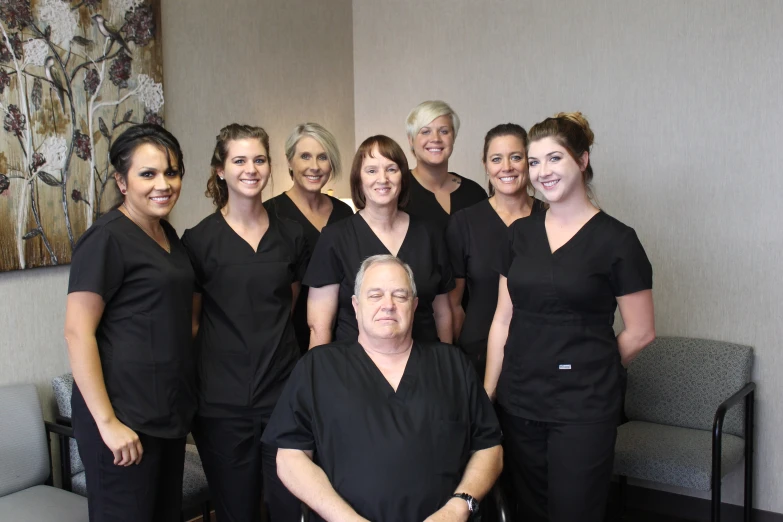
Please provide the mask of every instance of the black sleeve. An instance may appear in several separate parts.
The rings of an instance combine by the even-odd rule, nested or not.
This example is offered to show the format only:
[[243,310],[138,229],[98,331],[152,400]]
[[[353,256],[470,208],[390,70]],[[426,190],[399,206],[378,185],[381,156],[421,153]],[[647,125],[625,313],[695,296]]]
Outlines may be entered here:
[[303,284],[310,287],[320,288],[328,285],[341,283],[345,276],[343,272],[337,249],[337,241],[339,237],[338,233],[343,228],[336,228],[332,226],[326,226],[323,231],[317,242],[303,280]]
[[616,247],[611,274],[611,283],[615,296],[621,296],[652,288],[652,268],[642,245],[633,229],[629,229]]
[[305,237],[303,231],[295,235],[295,272],[294,276],[295,280],[301,282],[305,275],[311,256],[312,251],[309,243]]
[[278,448],[306,450],[315,450],[315,444],[312,423],[313,419],[312,384],[308,361],[301,358],[290,375],[262,437],[264,443]]
[[498,273],[499,273],[507,278],[513,259],[513,239],[515,234],[516,226],[521,220],[518,220],[509,227],[507,236],[500,239],[499,252],[496,258],[497,266],[494,267]]
[[70,271],[68,293],[84,291],[95,293],[103,298],[104,303],[108,303],[122,284],[124,277],[124,265],[122,253],[116,238],[104,227],[106,226],[93,226],[85,232],[79,240],[73,252]]
[[453,275],[451,261],[445,239],[442,235],[433,235],[433,241],[435,241],[437,245],[436,257],[436,263],[439,268],[441,276],[438,288],[438,295],[444,294],[449,292],[456,287]]
[[471,425],[470,430],[471,436],[470,451],[478,451],[499,445],[502,441],[502,432],[492,404],[482,384],[480,384],[478,376],[474,368],[466,359],[464,372],[468,389],[469,398],[470,420]]
[[468,257],[467,246],[469,230],[463,217],[464,213],[461,211],[450,217],[446,231],[446,241],[451,262],[453,277],[458,278],[466,278]]
[[196,276],[194,291],[196,293],[203,294],[204,271],[203,266],[201,258],[197,253],[193,238],[194,233],[193,233],[192,229],[187,229],[182,236],[181,241],[188,254],[192,266]]

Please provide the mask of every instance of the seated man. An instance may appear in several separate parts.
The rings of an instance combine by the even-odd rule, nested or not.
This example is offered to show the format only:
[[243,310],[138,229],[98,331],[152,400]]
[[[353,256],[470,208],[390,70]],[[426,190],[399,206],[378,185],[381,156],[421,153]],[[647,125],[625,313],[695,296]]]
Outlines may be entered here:
[[417,302],[415,285],[410,267],[391,255],[379,255],[366,259],[357,274],[353,302],[359,328],[358,342],[338,342],[314,348],[301,359],[292,373],[262,438],[266,443],[279,447],[277,458],[278,475],[289,490],[318,514],[313,519],[342,522],[370,520],[378,522],[464,521],[497,479],[502,467],[501,432],[491,404],[471,365],[459,349],[447,344],[414,342],[411,335],[413,317]]

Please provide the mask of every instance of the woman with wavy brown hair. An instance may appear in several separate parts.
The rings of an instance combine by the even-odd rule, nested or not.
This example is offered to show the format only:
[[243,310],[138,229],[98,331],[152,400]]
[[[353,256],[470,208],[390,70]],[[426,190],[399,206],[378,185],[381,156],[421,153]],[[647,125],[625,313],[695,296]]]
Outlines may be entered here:
[[193,432],[206,473],[219,521],[259,521],[261,516],[261,484],[271,521],[294,521],[300,518],[300,504],[278,480],[276,470],[276,448],[261,444],[260,439],[285,382],[299,356],[291,315],[309,257],[309,252],[301,225],[266,211],[261,194],[270,177],[269,138],[264,129],[232,123],[220,131],[213,155],[207,191],[217,210],[183,235],[183,242],[189,253],[196,276],[192,330],[196,341],[199,404]]

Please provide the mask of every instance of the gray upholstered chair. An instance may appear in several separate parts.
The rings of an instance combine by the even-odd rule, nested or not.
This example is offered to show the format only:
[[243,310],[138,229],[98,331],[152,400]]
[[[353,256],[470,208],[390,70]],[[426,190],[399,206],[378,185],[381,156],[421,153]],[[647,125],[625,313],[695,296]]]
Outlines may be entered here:
[[625,403],[625,413],[629,421],[619,427],[615,455],[614,471],[620,478],[622,503],[627,477],[705,491],[712,491],[712,522],[720,521],[721,478],[745,458],[745,522],[750,520],[752,505],[754,383],[750,382],[753,352],[751,347],[723,342],[679,337],[658,338],[648,346],[628,368],[628,382]]
[[[195,445],[187,444],[186,448],[183,481],[183,511],[191,511],[197,507],[201,509],[203,520],[208,521],[211,509],[209,489],[201,460]],[[62,445],[65,449],[61,457],[63,472],[63,488],[83,496],[87,496],[87,487],[84,469],[75,440],[71,438]],[[70,426],[73,377],[69,372],[52,380],[52,386],[56,400],[59,414],[57,418],[58,423],[64,426]]]
[[0,386],[0,519],[18,522],[39,522],[43,521],[88,522],[87,500],[77,495],[51,486],[51,469],[49,437],[50,432],[58,432],[58,426],[43,421],[40,402],[35,387],[31,384]]

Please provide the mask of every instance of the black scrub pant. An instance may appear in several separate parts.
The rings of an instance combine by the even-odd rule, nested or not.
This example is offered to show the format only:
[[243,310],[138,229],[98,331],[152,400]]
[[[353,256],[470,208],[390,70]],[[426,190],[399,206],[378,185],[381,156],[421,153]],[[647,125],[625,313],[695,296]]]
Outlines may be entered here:
[[139,465],[121,466],[115,465],[113,454],[102,440],[98,429],[92,418],[86,419],[74,416],[73,420],[74,432],[79,452],[85,469],[88,497],[89,522],[179,522],[181,514],[183,476],[186,438],[166,439],[138,433],[143,449],[143,456]]
[[266,417],[249,415],[240,417],[222,418],[196,416],[193,433],[205,471],[217,517],[217,522],[261,522],[262,493],[270,522],[299,522],[301,518],[301,502],[289,492],[277,476],[276,461],[277,448],[261,444],[261,437],[268,421]]
[[498,408],[504,436],[504,453],[506,467],[514,493],[510,503],[517,503],[517,520],[528,522],[603,522],[605,514],[612,474],[617,421],[589,424],[566,424],[539,422],[516,417]]

